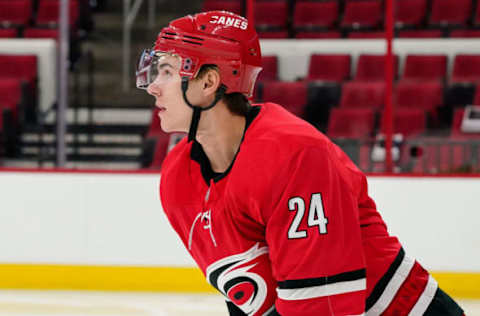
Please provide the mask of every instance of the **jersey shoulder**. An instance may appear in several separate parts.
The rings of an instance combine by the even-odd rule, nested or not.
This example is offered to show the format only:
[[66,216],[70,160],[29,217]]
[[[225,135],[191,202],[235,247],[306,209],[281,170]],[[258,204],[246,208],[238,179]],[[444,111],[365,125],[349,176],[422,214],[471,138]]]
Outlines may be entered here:
[[309,147],[313,147],[317,148],[328,147],[331,142],[328,138],[309,123],[294,115],[278,104],[270,103],[260,104],[261,110],[258,116],[253,122],[247,131],[244,141],[248,147],[261,147],[265,154],[272,150],[274,155],[282,152],[289,153],[290,155]]
[[[286,168],[311,168],[319,170],[326,170],[334,166],[347,177],[357,178],[363,174],[343,151],[326,136],[310,124],[294,115],[279,105],[272,103],[261,104],[261,110],[258,116],[252,123],[246,133],[242,149],[244,153],[243,169],[254,171],[259,174],[272,173],[283,173]],[[252,157],[256,158],[255,163],[259,168],[252,167]]]

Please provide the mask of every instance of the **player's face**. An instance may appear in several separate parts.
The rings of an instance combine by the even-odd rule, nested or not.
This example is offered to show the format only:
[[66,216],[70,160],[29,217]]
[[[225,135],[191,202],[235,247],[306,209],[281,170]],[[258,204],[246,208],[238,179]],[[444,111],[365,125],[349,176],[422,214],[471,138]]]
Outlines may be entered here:
[[[162,129],[166,132],[188,132],[189,127],[192,115],[192,110],[184,101],[181,88],[181,77],[179,72],[182,63],[180,57],[174,55],[166,54],[158,58],[157,62],[152,64],[151,77],[155,79],[147,86],[147,92],[151,95],[155,97],[155,105],[159,110],[159,114]],[[187,97],[189,94],[190,91],[187,91]]]

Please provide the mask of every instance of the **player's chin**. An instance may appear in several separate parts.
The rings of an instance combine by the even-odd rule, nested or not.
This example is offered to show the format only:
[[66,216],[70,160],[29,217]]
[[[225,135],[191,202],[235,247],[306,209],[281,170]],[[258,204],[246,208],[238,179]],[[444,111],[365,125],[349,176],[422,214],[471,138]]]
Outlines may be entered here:
[[174,124],[169,123],[168,120],[162,119],[161,118],[160,125],[161,129],[165,132],[168,133],[180,132],[184,132],[184,128],[181,128],[177,126]]

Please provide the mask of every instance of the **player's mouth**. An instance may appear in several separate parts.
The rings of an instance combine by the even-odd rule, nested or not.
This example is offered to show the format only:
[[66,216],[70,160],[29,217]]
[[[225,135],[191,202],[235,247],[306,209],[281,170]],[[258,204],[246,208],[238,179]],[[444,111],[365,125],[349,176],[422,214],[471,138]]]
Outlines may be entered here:
[[162,106],[158,105],[155,106],[158,108],[160,114],[161,113],[166,111],[166,108]]

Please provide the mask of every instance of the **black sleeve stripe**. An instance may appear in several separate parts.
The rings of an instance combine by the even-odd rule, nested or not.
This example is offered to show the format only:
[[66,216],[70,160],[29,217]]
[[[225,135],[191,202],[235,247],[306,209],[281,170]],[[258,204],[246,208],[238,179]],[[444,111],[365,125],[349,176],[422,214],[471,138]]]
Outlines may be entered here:
[[369,296],[366,301],[366,310],[369,310],[378,300],[381,296],[388,284],[392,278],[405,257],[405,252],[402,247],[395,259],[392,263],[387,271],[377,283],[374,288],[372,292]]
[[349,281],[353,281],[366,278],[366,269],[360,269],[329,276],[319,277],[317,278],[299,279],[280,281],[278,283],[278,289],[296,289],[331,284],[339,282]]

